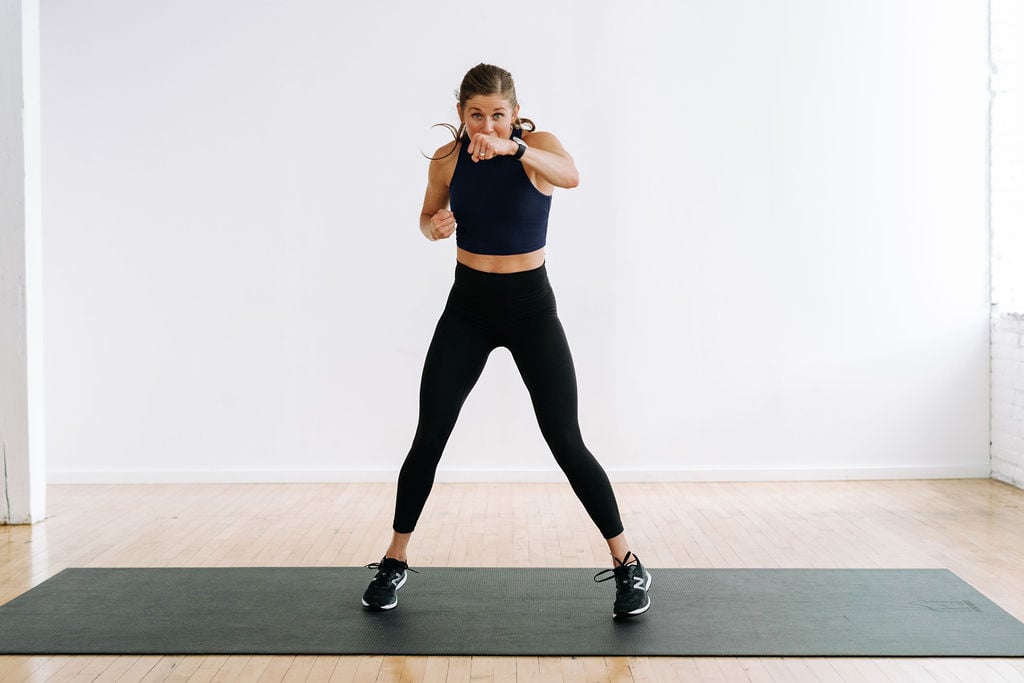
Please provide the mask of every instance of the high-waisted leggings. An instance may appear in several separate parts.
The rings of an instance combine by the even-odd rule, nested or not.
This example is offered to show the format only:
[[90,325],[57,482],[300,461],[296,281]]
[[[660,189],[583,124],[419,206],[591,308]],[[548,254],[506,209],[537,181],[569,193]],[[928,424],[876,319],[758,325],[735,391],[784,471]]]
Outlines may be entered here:
[[500,346],[509,349],[529,392],[541,432],[578,498],[604,537],[609,539],[624,532],[613,490],[605,471],[583,443],[578,420],[578,402],[576,377],[570,350],[560,321],[545,266],[533,270],[508,274],[483,273],[458,263],[454,284],[426,355],[420,390],[418,424],[413,443],[400,471],[393,529],[400,534],[413,532],[432,487],[437,466],[467,396],[481,374],[491,351]]

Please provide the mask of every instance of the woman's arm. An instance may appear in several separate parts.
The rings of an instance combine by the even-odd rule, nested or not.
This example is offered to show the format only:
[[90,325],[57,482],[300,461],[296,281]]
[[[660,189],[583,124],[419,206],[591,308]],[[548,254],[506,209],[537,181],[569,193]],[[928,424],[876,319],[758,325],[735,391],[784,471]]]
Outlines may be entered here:
[[[546,132],[527,133],[524,142],[529,146],[520,160],[529,174],[534,174],[553,187],[573,188],[579,185],[579,174],[572,158],[553,134]],[[518,150],[518,145],[514,143],[513,156]]]
[[[553,134],[546,132],[526,132],[523,139],[528,148],[520,160],[531,179],[540,190],[550,194],[554,187],[573,188],[579,184],[579,175],[572,158]],[[514,156],[518,150],[518,144],[511,140],[481,133],[472,137],[468,149],[474,162],[485,161],[495,155]]]
[[419,222],[421,232],[432,241],[449,238],[456,228],[455,216],[448,210],[449,202],[449,186],[458,152],[452,148],[458,144],[453,142],[438,149],[428,167],[428,180]]

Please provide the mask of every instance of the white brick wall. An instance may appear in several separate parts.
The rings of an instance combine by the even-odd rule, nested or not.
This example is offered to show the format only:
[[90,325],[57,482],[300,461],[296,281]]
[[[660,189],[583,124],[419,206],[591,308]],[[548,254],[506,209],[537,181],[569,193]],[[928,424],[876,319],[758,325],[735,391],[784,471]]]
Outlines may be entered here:
[[991,468],[993,477],[1024,489],[1024,167],[1024,4],[1016,0],[992,0],[990,7],[992,77],[991,142],[991,218],[993,297],[991,340]]
[[991,408],[991,462],[993,478],[1024,488],[1024,315],[1004,314],[993,318],[991,342],[992,357]]

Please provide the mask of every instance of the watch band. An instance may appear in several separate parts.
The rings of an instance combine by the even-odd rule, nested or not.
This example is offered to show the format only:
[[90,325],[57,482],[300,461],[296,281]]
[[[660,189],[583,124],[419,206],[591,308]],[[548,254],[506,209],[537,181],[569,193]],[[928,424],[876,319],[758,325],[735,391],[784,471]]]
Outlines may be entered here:
[[518,160],[522,158],[528,148],[528,147],[524,141],[517,137],[513,137],[512,140],[514,142],[518,145],[518,149],[514,155],[514,158]]

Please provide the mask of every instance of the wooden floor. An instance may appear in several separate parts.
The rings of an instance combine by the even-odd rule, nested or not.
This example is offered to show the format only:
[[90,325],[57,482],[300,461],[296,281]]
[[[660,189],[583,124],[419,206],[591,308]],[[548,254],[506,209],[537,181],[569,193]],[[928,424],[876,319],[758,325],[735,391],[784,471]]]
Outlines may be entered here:
[[[1024,620],[1024,491],[986,479],[953,481],[617,484],[623,518],[634,549],[649,567],[949,568],[1019,619]],[[394,486],[381,484],[287,484],[283,485],[188,485],[52,486],[49,491],[49,519],[33,527],[0,527],[0,604],[68,567],[165,566],[359,566],[379,559],[388,540]],[[1024,659],[619,658],[365,657],[88,657],[0,657],[0,681],[447,681],[844,681],[1024,681]],[[436,486],[411,547],[412,566],[605,566],[606,547],[566,484],[440,484]],[[356,610],[360,596],[348,596]]]

